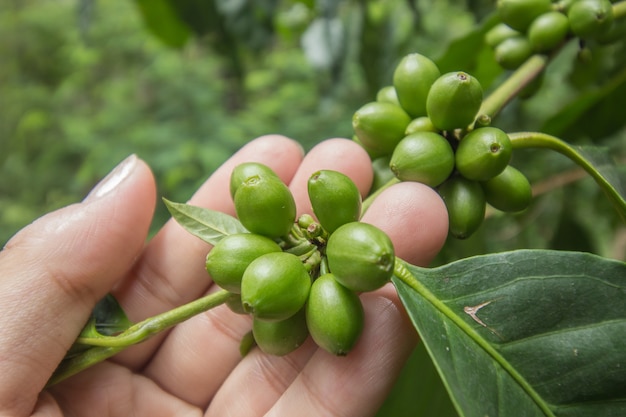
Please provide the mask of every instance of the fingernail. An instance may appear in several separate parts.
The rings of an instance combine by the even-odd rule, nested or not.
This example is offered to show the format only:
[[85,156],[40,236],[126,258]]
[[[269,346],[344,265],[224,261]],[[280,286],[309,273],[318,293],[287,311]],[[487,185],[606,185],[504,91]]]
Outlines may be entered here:
[[112,191],[130,175],[136,165],[138,157],[133,153],[120,163],[104,178],[93,188],[84,200],[85,201],[91,201],[102,197]]

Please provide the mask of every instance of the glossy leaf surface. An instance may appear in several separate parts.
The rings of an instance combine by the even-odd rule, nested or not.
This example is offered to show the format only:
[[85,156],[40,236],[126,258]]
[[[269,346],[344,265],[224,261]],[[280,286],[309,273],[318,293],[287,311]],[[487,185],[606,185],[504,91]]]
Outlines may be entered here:
[[189,232],[203,240],[213,245],[220,241],[224,236],[237,233],[244,233],[248,232],[237,219],[227,214],[221,212],[182,203],[177,203],[164,199],[165,204],[175,220]]
[[430,270],[407,265],[415,280],[405,273],[402,280],[396,276],[393,280],[414,324],[427,347],[461,416],[626,416],[626,264],[579,252],[520,250],[465,259]]

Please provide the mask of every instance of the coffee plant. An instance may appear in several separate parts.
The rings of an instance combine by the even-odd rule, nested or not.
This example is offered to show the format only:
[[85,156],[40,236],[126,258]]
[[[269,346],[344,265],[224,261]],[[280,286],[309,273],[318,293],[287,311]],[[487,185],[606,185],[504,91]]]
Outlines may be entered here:
[[543,73],[567,44],[578,44],[578,59],[585,60],[593,45],[623,41],[626,36],[626,2],[602,0],[498,0],[496,18],[481,40],[493,50],[493,57],[508,74],[495,88],[485,92],[479,79],[464,68],[443,72],[431,58],[415,51],[398,62],[388,85],[380,89],[373,100],[356,109],[352,121],[354,138],[370,155],[376,178],[370,194],[363,200],[351,179],[337,171],[321,170],[309,177],[308,190],[313,213],[297,217],[294,199],[286,185],[267,166],[247,162],[234,168],[229,185],[238,218],[187,204],[164,201],[173,217],[191,233],[213,246],[206,256],[206,272],[222,290],[138,323],[130,323],[111,295],[101,301],[73,347],[49,383],[54,384],[196,314],[226,303],[234,313],[252,316],[252,328],[240,347],[243,355],[255,346],[270,355],[288,355],[310,336],[319,347],[335,355],[349,355],[364,328],[364,314],[359,295],[392,282],[441,377],[460,416],[624,416],[626,410],[626,263],[584,252],[526,249],[465,258],[430,269],[411,265],[396,256],[391,240],[380,229],[359,220],[382,190],[403,181],[421,182],[437,190],[448,211],[450,237],[465,240],[481,228],[487,208],[513,214],[526,210],[533,198],[531,184],[523,170],[513,166],[513,157],[528,150],[556,152],[578,164],[597,183],[621,219],[626,222],[626,200],[618,168],[601,148],[575,146],[551,134],[530,131],[512,132],[499,127],[497,115],[516,97],[529,97],[541,90]]

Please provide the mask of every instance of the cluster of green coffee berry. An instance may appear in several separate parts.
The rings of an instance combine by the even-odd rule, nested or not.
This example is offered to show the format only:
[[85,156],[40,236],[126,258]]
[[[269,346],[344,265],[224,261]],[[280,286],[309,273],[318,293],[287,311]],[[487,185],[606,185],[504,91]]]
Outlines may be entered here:
[[308,180],[308,191],[311,204],[317,221],[310,215],[303,215],[296,219],[296,206],[290,190],[270,168],[258,163],[243,163],[235,168],[231,176],[230,187],[238,219],[249,232],[225,235],[209,252],[206,259],[206,268],[215,283],[234,294],[228,305],[235,312],[253,315],[252,336],[262,351],[275,355],[285,355],[300,346],[310,334],[319,346],[336,355],[346,355],[352,348],[363,330],[364,312],[358,293],[377,289],[389,281],[393,273],[395,258],[393,245],[385,233],[372,225],[359,222],[361,211],[361,196],[355,184],[344,174],[330,170],[317,171]]
[[624,19],[614,20],[613,7],[609,0],[567,0],[554,3],[550,0],[499,0],[497,6],[498,14],[502,22],[493,27],[485,36],[486,43],[493,48],[496,60],[504,69],[516,69],[529,57],[534,53],[549,53],[571,37],[577,37],[586,41],[596,41],[600,43],[609,43],[626,36]]
[[399,180],[420,182],[437,189],[446,204],[449,216],[449,227],[451,235],[458,238],[468,238],[483,222],[487,202],[501,211],[516,212],[525,209],[531,201],[531,187],[525,176],[509,164],[512,153],[512,145],[507,134],[500,129],[488,126],[488,122],[473,126],[483,100],[482,86],[473,76],[461,71],[442,74],[434,62],[421,54],[414,53],[403,58],[394,71],[393,84],[380,90],[375,101],[366,104],[356,111],[353,118],[354,139],[364,147],[377,165],[378,158],[384,158],[392,172]]

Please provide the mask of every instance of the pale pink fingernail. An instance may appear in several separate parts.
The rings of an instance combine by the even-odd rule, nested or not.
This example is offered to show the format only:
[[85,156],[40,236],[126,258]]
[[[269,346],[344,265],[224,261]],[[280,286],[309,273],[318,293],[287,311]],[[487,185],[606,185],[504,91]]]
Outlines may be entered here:
[[136,166],[138,158],[134,153],[121,162],[105,177],[93,188],[84,200],[85,201],[91,201],[102,197],[113,190],[129,176]]

